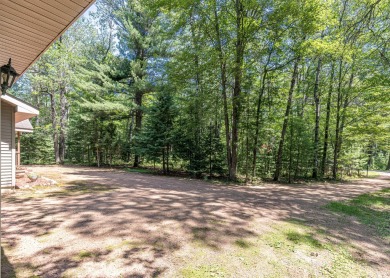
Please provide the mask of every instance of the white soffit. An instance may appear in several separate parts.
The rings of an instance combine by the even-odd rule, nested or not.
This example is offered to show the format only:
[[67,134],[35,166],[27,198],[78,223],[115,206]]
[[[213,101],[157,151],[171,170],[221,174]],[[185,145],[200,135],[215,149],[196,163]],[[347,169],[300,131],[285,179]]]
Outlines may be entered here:
[[12,65],[19,74],[23,74],[50,46],[53,43],[92,5],[95,0],[0,0],[0,66],[8,63],[10,57],[12,60]]
[[15,107],[15,123],[18,123],[36,116],[40,114],[39,113],[38,109],[27,103],[15,97],[8,94],[1,96],[1,101],[9,104]]

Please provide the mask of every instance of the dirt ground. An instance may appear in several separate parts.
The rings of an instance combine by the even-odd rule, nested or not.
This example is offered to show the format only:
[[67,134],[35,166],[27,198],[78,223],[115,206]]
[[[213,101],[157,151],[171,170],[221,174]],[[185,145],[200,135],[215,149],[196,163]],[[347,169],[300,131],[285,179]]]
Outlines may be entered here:
[[[303,223],[307,229],[321,231],[327,241],[335,246],[343,244],[354,248],[352,261],[361,263],[371,277],[390,277],[390,245],[382,238],[377,237],[373,229],[360,223],[352,217],[340,217],[322,207],[331,200],[344,200],[368,192],[372,192],[390,186],[390,173],[384,173],[378,178],[339,184],[330,183],[293,185],[269,184],[254,186],[237,186],[219,185],[204,181],[126,172],[115,170],[80,167],[37,167],[33,171],[59,182],[61,190],[41,188],[33,192],[22,190],[2,197],[1,212],[1,246],[5,256],[2,261],[2,277],[40,277],[250,277],[327,276],[321,272],[315,272],[326,263],[327,258],[311,253],[304,264],[295,266],[285,255],[276,254],[278,246],[274,244],[263,244],[259,239],[267,239],[269,234],[285,223]],[[261,246],[248,255],[245,250],[251,242]],[[313,266],[313,272],[307,271],[307,266]],[[282,264],[284,268],[283,272],[278,272]]]

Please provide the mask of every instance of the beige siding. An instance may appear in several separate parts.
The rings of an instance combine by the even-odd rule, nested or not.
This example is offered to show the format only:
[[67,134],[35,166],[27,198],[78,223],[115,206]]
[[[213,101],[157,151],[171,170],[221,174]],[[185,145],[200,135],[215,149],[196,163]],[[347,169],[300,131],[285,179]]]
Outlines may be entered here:
[[1,158],[0,162],[1,166],[0,178],[1,182],[1,188],[9,187],[15,185],[15,148],[14,119],[15,115],[13,107],[1,101]]

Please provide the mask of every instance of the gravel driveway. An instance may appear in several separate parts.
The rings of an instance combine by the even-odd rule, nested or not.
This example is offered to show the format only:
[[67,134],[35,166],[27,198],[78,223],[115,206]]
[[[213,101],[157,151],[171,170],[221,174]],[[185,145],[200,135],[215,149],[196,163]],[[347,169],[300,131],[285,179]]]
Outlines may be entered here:
[[133,173],[115,170],[80,167],[37,167],[32,168],[37,172],[47,177],[52,178],[67,186],[65,190],[38,190],[33,194],[22,191],[3,197],[1,212],[2,247],[5,251],[5,263],[2,269],[3,275],[11,275],[18,270],[19,276],[66,277],[176,277],[178,269],[193,252],[194,242],[219,255],[233,242],[267,233],[273,224],[293,219],[305,221],[309,226],[324,230],[335,240],[359,246],[362,258],[385,277],[389,272],[389,246],[369,228],[352,219],[343,222],[321,206],[332,200],[341,200],[390,186],[390,174],[384,174],[379,178],[334,185],[330,183],[302,185],[267,184],[254,187],[218,185],[198,180]]

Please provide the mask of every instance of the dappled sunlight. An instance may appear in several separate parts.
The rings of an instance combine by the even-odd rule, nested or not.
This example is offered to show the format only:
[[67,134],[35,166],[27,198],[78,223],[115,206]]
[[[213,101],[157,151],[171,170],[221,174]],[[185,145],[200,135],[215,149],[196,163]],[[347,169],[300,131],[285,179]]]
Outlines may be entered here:
[[[333,244],[345,242],[361,247],[362,258],[380,267],[389,264],[389,259],[384,250],[384,241],[372,235],[370,229],[357,222],[352,224],[334,217],[332,213],[322,208],[329,200],[340,200],[389,186],[388,180],[383,180],[374,185],[364,182],[355,184],[295,186],[272,184],[260,187],[224,186],[214,185],[197,180],[182,179],[79,167],[40,168],[35,171],[60,171],[64,185],[61,191],[47,191],[44,198],[24,195],[19,199],[18,193],[5,198],[2,210],[3,241],[10,247],[15,258],[23,254],[24,260],[31,262],[36,272],[44,277],[57,277],[64,274],[73,275],[79,271],[90,273],[132,273],[142,276],[152,276],[156,273],[172,275],[171,269],[176,259],[193,244],[217,252],[233,245],[244,250],[252,248],[249,240],[270,232],[271,223],[293,219],[327,233],[327,240]],[[310,234],[287,231],[285,235],[288,241],[321,247],[321,243]]]

